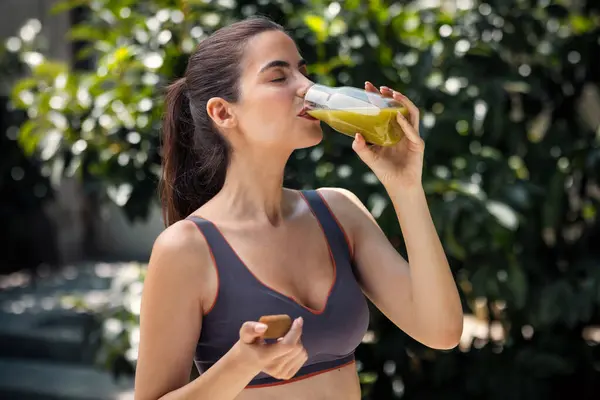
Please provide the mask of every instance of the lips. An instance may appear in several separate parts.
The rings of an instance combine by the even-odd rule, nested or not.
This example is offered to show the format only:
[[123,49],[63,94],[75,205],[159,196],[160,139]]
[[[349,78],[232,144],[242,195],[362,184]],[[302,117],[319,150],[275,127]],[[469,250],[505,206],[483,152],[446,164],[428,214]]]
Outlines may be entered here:
[[309,115],[307,112],[310,108],[304,106],[301,110],[297,115],[299,117],[307,119],[313,121],[317,121],[317,119]]

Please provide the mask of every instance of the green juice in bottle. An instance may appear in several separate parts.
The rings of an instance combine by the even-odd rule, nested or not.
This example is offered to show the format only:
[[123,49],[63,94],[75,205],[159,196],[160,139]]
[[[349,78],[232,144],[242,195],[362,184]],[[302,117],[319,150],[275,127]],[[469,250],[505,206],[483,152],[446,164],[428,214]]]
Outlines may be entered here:
[[370,110],[353,109],[343,110],[336,110],[318,109],[307,111],[309,115],[324,122],[337,131],[352,137],[357,133],[361,134],[367,142],[383,146],[389,146],[398,142],[403,137],[403,132],[396,119],[399,112],[406,114],[406,108],[387,108],[381,109],[376,113],[369,112]]
[[307,105],[307,114],[325,123],[335,130],[343,134],[354,137],[356,133],[360,133],[368,143],[384,146],[390,146],[398,143],[404,134],[396,119],[399,112],[406,116],[408,115],[408,110],[394,99],[384,97],[377,93],[368,92],[360,89],[348,87],[332,88],[321,85],[313,85],[308,91],[305,97],[305,101]]

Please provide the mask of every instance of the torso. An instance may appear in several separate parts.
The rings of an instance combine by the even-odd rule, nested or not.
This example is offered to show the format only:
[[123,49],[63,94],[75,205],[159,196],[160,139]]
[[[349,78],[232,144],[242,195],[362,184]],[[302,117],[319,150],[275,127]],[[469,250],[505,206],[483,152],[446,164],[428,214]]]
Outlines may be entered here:
[[[310,360],[311,352],[317,354],[317,359],[330,348],[334,354],[353,350],[357,343],[358,334],[365,330],[368,323],[368,313],[365,299],[358,295],[358,284],[353,280],[349,262],[342,259],[339,243],[333,246],[327,241],[324,230],[306,202],[298,195],[298,201],[291,214],[281,226],[262,229],[212,221],[216,229],[233,251],[234,256],[214,255],[217,260],[236,260],[241,268],[236,272],[244,286],[233,290],[231,280],[228,287],[222,287],[229,278],[217,275],[214,267],[203,287],[203,310],[208,314],[204,317],[199,349],[204,343],[213,343],[215,337],[232,344],[237,338],[237,332],[243,320],[256,320],[263,314],[286,313],[292,317],[303,316],[305,320],[305,328],[313,337],[307,345]],[[291,382],[279,382],[272,386],[247,388],[237,397],[242,400],[281,398],[292,399],[360,399],[360,389],[355,363],[350,361],[321,373]],[[353,327],[354,339],[346,339],[352,346],[343,346],[345,333],[334,321],[341,316],[340,323]],[[241,319],[229,326],[227,332],[220,331],[215,327],[228,323],[231,316]],[[198,358],[218,357],[219,353],[202,350],[197,353]],[[250,304],[230,314],[228,308],[234,303]],[[323,329],[323,338],[315,339],[316,329]],[[351,300],[349,310],[343,302],[347,297]],[[220,261],[218,269],[225,268]],[[198,365],[202,366],[202,360],[197,359]]]
[[[285,295],[295,298],[301,304],[314,310],[321,310],[327,299],[327,295],[334,279],[333,267],[326,240],[317,222],[305,203],[301,199],[298,207],[282,226],[275,228],[245,227],[235,223],[221,223],[213,221],[234,251],[259,281]],[[205,312],[209,310],[216,296],[217,285],[211,285],[206,292],[204,304]],[[285,252],[279,251],[285,248]]]
[[278,400],[282,399],[289,400],[361,400],[361,390],[355,363],[336,370],[321,374],[315,376],[307,379],[289,383],[284,385],[265,388],[246,389],[236,397],[236,400]]

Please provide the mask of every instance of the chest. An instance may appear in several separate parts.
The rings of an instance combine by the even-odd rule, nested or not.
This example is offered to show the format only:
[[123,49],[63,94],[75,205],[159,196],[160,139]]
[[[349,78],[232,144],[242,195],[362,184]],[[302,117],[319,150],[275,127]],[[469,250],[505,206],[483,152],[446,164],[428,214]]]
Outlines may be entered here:
[[228,275],[222,279],[216,306],[204,319],[200,344],[202,348],[199,357],[206,357],[211,348],[216,351],[219,347],[212,347],[211,342],[226,343],[233,345],[238,339],[239,327],[246,321],[258,321],[261,316],[283,314],[289,315],[293,319],[301,316],[304,320],[302,336],[302,342],[308,353],[311,363],[324,361],[333,355],[342,356],[352,353],[361,342],[369,325],[369,313],[367,303],[358,283],[354,277],[350,263],[346,260],[337,260],[336,271],[333,284],[325,295],[322,308],[317,310],[308,308],[297,300],[267,286],[255,279],[250,279],[239,270],[239,275]]
[[311,225],[311,221],[301,220],[292,225],[278,230],[269,230],[248,232],[243,230],[231,230],[223,233],[236,257],[231,261],[250,275],[250,280],[269,289],[278,294],[292,299],[300,305],[311,310],[323,310],[336,279],[337,266],[333,251],[325,233],[317,222]]
[[245,321],[258,321],[263,315],[286,314],[293,319],[301,316],[304,320],[302,338],[303,344],[309,354],[309,362],[316,362],[348,355],[360,344],[368,326],[369,314],[366,300],[353,272],[349,252],[342,235],[332,234],[331,230],[325,231],[318,222],[309,220],[305,226],[294,226],[291,230],[295,234],[289,234],[284,230],[274,233],[255,231],[251,234],[241,230],[220,230],[211,226],[207,238],[211,240],[219,278],[218,290],[214,306],[204,319],[196,354],[197,360],[210,363],[219,358],[239,339],[239,328]]

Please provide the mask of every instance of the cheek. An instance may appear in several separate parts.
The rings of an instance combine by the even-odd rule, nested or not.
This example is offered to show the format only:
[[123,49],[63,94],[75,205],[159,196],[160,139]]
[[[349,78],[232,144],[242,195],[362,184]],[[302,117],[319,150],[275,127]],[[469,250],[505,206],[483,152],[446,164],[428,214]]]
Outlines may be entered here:
[[273,109],[283,110],[291,108],[294,103],[295,94],[292,90],[288,89],[275,89],[266,92],[263,96],[263,111],[268,112]]
[[251,134],[257,134],[263,136],[270,136],[277,133],[291,123],[294,115],[294,95],[289,93],[285,90],[269,90],[255,96],[245,105],[243,113],[240,117],[240,123],[244,131]]

